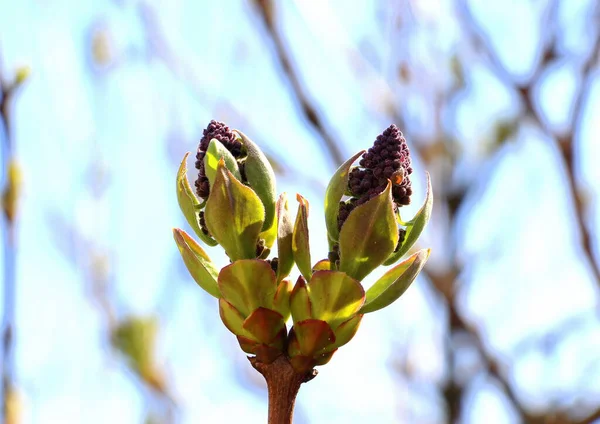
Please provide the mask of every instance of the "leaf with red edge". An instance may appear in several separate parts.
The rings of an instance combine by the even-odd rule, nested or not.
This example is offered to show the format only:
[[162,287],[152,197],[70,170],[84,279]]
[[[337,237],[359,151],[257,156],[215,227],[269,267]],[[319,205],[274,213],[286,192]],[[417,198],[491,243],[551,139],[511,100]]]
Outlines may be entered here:
[[244,321],[243,326],[245,330],[256,338],[256,340],[262,343],[267,344],[271,343],[284,326],[285,326],[282,315],[275,311],[263,307],[259,307],[251,313],[251,315]]
[[269,264],[265,260],[251,259],[235,261],[221,270],[218,277],[218,284],[222,297],[232,304],[242,315],[248,317],[256,308],[263,307],[273,309],[273,301],[277,288],[275,275]]
[[353,317],[339,325],[334,331],[336,337],[336,341],[333,345],[337,348],[342,346],[349,342],[354,336],[358,330],[361,321],[363,316],[362,314],[358,314],[353,316]]
[[240,336],[251,337],[249,333],[243,328],[244,321],[245,321],[244,317],[232,304],[221,298],[219,301],[219,313],[222,321],[227,328],[233,333]]
[[308,284],[308,290],[311,307],[311,317],[315,319],[326,321],[332,328],[336,328],[340,324],[348,319],[360,309],[364,302],[365,294],[363,287],[358,281],[339,271],[316,271]]
[[299,276],[290,296],[290,309],[294,322],[302,321],[312,317],[312,308],[305,279],[301,276]]
[[299,344],[302,355],[311,356],[320,350],[334,343],[335,343],[335,336],[329,325],[324,321],[313,319],[310,319],[294,323],[295,334]]
[[249,338],[241,336],[237,336],[238,342],[242,350],[247,353],[252,354],[256,354],[256,352],[257,348],[262,345],[261,344]]
[[278,312],[283,316],[283,320],[286,321],[290,316],[290,299],[291,293],[293,289],[293,283],[289,280],[283,280],[278,284],[276,292],[273,301],[273,309]]
[[312,269],[313,273],[317,271],[326,270],[331,270],[331,262],[327,259],[323,259],[314,264]]

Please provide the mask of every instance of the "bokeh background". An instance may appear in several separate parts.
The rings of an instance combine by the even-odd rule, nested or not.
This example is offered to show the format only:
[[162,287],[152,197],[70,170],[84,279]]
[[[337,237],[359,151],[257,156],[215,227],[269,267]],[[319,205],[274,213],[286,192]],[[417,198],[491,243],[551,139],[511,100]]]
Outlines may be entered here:
[[[431,172],[435,196],[434,214],[420,245],[433,251],[424,273],[393,307],[366,317],[356,338],[299,391],[295,423],[517,423],[576,424],[600,422],[600,256],[598,250],[600,167],[599,1],[592,0],[103,0],[1,0],[0,5],[0,119],[2,207],[2,416],[5,423],[266,423],[266,390],[262,377],[251,368],[234,338],[219,321],[216,300],[199,289],[187,274],[172,239],[171,227],[187,228],[175,198],[175,171],[185,151],[195,151],[203,129],[213,117],[242,130],[262,146],[278,173],[278,191],[303,194],[311,204],[311,242],[315,257],[327,255],[322,205],[325,185],[340,162],[366,147],[392,122],[405,132],[415,163],[413,204],[403,213],[410,218],[424,198],[425,170]],[[215,247],[207,252],[222,266],[227,260]]]

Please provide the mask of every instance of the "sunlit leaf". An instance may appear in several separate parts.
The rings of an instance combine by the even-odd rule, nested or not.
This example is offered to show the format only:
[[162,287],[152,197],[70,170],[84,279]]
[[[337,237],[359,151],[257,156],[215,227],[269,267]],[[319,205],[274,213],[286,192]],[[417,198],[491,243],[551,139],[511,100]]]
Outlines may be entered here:
[[302,274],[307,280],[311,278],[312,271],[310,254],[308,221],[309,205],[307,200],[297,193],[297,198],[299,205],[294,228],[292,242],[292,248],[294,255],[294,259],[298,268]]
[[393,209],[391,193],[391,185],[389,181],[386,189],[380,194],[352,210],[341,229],[339,246],[340,250],[340,263],[339,270],[360,281],[387,259],[394,250],[398,241],[398,231]]
[[311,308],[311,318],[322,320],[327,322],[334,329],[344,321],[348,319],[358,311],[363,304],[365,297],[365,293],[363,288],[359,282],[341,271],[316,271],[307,285]]
[[268,344],[272,342],[285,325],[282,315],[277,312],[267,308],[259,307],[251,313],[249,317],[243,322],[243,328],[255,337],[260,343]]
[[426,262],[430,253],[430,249],[425,249],[419,251],[384,274],[366,293],[366,300],[364,306],[360,309],[359,313],[369,313],[383,308],[389,305],[399,298],[407,289],[422,269]]
[[270,162],[258,146],[243,133],[239,130],[235,130],[240,136],[247,153],[244,166],[246,179],[255,192],[261,200],[265,209],[265,217],[262,229],[264,233],[260,236],[265,239],[265,242],[268,247],[272,246],[277,235],[276,220],[276,182],[275,175]]
[[430,219],[433,203],[433,193],[429,174],[427,172],[427,191],[425,200],[422,206],[412,220],[411,220],[406,223],[406,233],[404,239],[400,248],[389,256],[383,264],[387,266],[395,263],[408,252],[418,239]]
[[293,285],[291,281],[287,280],[283,280],[278,283],[277,289],[273,301],[273,309],[282,315],[285,322],[289,317],[291,312],[290,309],[290,299],[291,293],[293,289]]
[[218,285],[223,298],[233,305],[242,315],[247,317],[255,310],[260,307],[273,309],[273,301],[277,288],[275,275],[270,266],[265,260],[238,260],[223,268],[218,275]]
[[205,172],[210,184],[211,190],[215,182],[218,166],[220,161],[223,160],[225,166],[234,176],[239,181],[241,181],[241,177],[237,161],[230,151],[220,142],[216,139],[212,139],[209,144],[204,158]]
[[344,345],[350,341],[354,336],[358,330],[361,321],[363,316],[362,314],[357,314],[351,318],[341,324],[333,331],[336,336],[336,340],[333,345],[336,349]]
[[290,306],[291,312],[294,322],[303,321],[312,317],[311,312],[312,308],[305,279],[300,275],[290,295]]
[[310,356],[332,344],[335,343],[335,336],[329,325],[325,321],[313,319],[306,320],[294,323],[295,334],[298,341],[300,350],[303,355]]
[[222,321],[229,331],[236,335],[248,338],[253,337],[244,329],[243,325],[246,318],[231,304],[222,298],[219,301],[219,313]]
[[219,298],[220,294],[217,283],[218,270],[208,256],[196,241],[184,231],[180,229],[173,229],[174,238],[183,260],[189,272],[199,286],[213,296]]
[[[326,190],[325,199],[325,214],[326,226],[328,234],[328,239],[330,242],[337,242],[339,238],[338,222],[339,204],[347,189],[350,169],[355,160],[366,152],[362,150],[342,164],[334,174],[331,179]],[[330,250],[332,247],[330,244]]]
[[288,201],[286,193],[282,193],[279,198],[276,205],[278,226],[278,240],[277,244],[278,252],[278,258],[277,279],[280,281],[287,276],[288,276],[292,269],[294,264],[294,255],[292,245],[294,226],[291,216],[289,212]]
[[206,224],[210,233],[225,250],[231,260],[256,258],[256,244],[262,227],[264,216],[264,208],[260,200],[253,190],[240,182],[224,167],[224,160],[220,160],[215,181],[211,188],[209,197],[206,204],[205,215]]
[[189,155],[189,151],[185,155],[181,163],[177,174],[176,185],[178,203],[182,212],[190,226],[202,241],[208,245],[213,246],[217,245],[217,241],[203,232],[199,224],[199,213],[200,203],[192,190],[189,182],[187,178],[187,159]]

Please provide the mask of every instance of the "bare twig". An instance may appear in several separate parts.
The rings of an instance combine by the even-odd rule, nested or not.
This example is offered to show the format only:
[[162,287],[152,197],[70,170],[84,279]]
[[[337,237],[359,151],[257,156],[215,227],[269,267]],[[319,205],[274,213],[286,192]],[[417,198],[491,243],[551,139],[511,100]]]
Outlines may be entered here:
[[2,146],[3,168],[5,172],[5,185],[2,192],[3,227],[4,273],[3,277],[4,285],[2,330],[2,414],[3,422],[9,423],[11,419],[11,396],[14,389],[14,344],[16,285],[16,232],[15,225],[17,196],[18,198],[18,177],[14,174],[18,173],[14,159],[14,147],[11,130],[10,104],[15,93],[22,81],[16,77],[11,83],[7,83],[0,73],[0,132]]
[[301,82],[300,76],[293,66],[293,60],[285,46],[284,40],[277,27],[275,16],[276,11],[274,9],[276,3],[271,0],[255,0],[256,5],[275,50],[276,58],[282,70],[286,76],[290,84],[290,92],[296,101],[304,118],[309,125],[321,139],[334,166],[339,166],[345,159],[334,136],[329,131],[324,121],[321,117],[316,106]]
[[[586,206],[577,183],[575,163],[577,145],[574,138],[578,135],[579,125],[582,115],[584,102],[592,81],[594,66],[597,62],[600,51],[600,32],[594,40],[591,51],[582,63],[581,70],[581,83],[575,95],[568,130],[563,134],[552,134],[562,158],[567,180],[567,184],[573,203],[577,226],[581,239],[581,247],[588,265],[596,284],[600,287],[600,264],[596,261],[591,240],[590,230],[586,223]],[[554,59],[556,50],[555,37],[551,37],[543,50],[538,68],[531,79],[526,84],[518,85],[511,76],[495,53],[490,47],[464,0],[456,0],[457,11],[473,47],[478,51],[488,64],[492,71],[504,82],[508,89],[512,89],[519,97],[526,110],[526,114],[543,130],[545,127],[543,118],[535,106],[534,87],[538,78]],[[593,21],[597,27],[600,23],[600,7],[596,6]],[[554,1],[550,7],[549,20],[553,19],[558,2]]]

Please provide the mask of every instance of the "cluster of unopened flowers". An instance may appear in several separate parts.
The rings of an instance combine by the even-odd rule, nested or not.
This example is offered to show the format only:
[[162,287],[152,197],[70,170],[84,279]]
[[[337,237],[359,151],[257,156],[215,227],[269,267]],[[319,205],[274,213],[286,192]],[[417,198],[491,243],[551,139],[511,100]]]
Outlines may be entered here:
[[[276,195],[275,176],[270,163],[256,144],[241,131],[231,129],[221,122],[212,121],[204,131],[196,157],[197,178],[194,191],[187,178],[186,154],[177,173],[177,194],[180,207],[189,225],[206,246],[222,246],[231,263],[219,270],[201,246],[183,230],[174,228],[174,237],[184,262],[197,284],[218,300],[220,318],[237,339],[242,350],[267,365],[283,355],[298,373],[306,372],[329,361],[336,350],[353,338],[364,315],[388,306],[403,294],[421,270],[429,255],[429,249],[419,250],[400,263],[396,264],[414,245],[430,217],[432,204],[431,186],[428,176],[425,203],[411,220],[403,221],[400,215],[401,206],[410,204],[412,165],[406,140],[395,124],[386,129],[368,150],[359,152],[339,167],[329,182],[325,195],[325,216],[329,249],[328,258],[312,262],[308,226],[309,204],[301,195],[297,195],[298,207],[295,219],[291,216],[287,194]],[[366,291],[361,283],[378,266],[395,264]],[[289,276],[295,264],[300,272],[294,284]],[[269,258],[276,245],[276,257]]]

